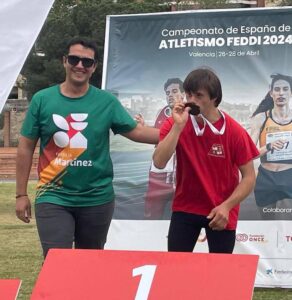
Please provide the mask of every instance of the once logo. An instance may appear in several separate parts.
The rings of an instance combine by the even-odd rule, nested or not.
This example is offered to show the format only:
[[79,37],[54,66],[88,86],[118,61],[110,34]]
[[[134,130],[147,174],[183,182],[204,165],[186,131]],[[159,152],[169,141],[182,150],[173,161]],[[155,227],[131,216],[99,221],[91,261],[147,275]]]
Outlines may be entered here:
[[271,269],[266,269],[266,274],[268,275],[272,275],[273,274],[273,270]]
[[88,123],[83,121],[88,117],[88,114],[78,113],[70,114],[70,116],[66,119],[58,114],[53,114],[53,120],[56,126],[65,131],[59,131],[54,134],[53,139],[56,145],[61,148],[64,148],[68,146],[71,148],[87,148],[87,140],[81,132],[83,130],[87,127]]
[[241,234],[236,234],[236,241],[240,242],[244,242],[248,241],[248,235],[243,233],[239,233]]
[[265,236],[263,235],[250,235],[249,237],[249,241],[254,242],[265,242]]

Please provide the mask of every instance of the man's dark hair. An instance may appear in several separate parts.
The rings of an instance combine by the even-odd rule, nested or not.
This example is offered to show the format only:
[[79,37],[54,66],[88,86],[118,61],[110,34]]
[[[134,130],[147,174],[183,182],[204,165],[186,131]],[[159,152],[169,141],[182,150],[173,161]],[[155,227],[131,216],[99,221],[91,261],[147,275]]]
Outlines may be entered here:
[[68,54],[71,46],[77,45],[79,44],[86,48],[92,49],[94,52],[94,57],[95,61],[98,61],[98,57],[97,48],[96,44],[92,41],[88,39],[81,37],[76,37],[72,39],[67,43],[66,50],[66,54]]
[[221,84],[219,79],[215,73],[209,69],[205,68],[200,68],[194,70],[188,74],[185,80],[184,79],[183,87],[186,93],[191,94],[198,92],[198,90],[203,89],[207,91],[211,99],[215,99],[215,106],[217,107],[220,103],[222,99],[222,91]]
[[260,103],[252,115],[252,117],[260,113],[268,111],[274,108],[274,101],[269,92],[273,90],[275,82],[279,80],[283,80],[289,83],[291,92],[292,90],[292,77],[287,75],[284,75],[279,73],[275,73],[270,76],[272,79],[270,87],[270,91],[269,91],[264,98]]
[[171,85],[172,84],[178,84],[179,86],[180,91],[183,92],[184,92],[183,85],[183,83],[181,79],[177,78],[169,78],[164,85],[164,91],[166,91],[167,87]]

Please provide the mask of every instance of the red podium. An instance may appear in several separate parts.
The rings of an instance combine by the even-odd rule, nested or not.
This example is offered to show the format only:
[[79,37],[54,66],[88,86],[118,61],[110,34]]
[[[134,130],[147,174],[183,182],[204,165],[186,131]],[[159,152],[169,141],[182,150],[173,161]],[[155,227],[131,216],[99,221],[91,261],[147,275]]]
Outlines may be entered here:
[[52,249],[49,253],[45,261],[32,294],[31,300],[45,299],[50,300],[79,300],[83,299],[90,300],[187,300],[191,299],[206,300],[251,300],[252,298],[255,276],[259,257],[255,255],[184,253],[176,253],[140,251],[90,250],[74,250]]
[[21,280],[17,279],[0,279],[0,299],[3,300],[13,300],[17,299],[17,296],[20,288],[21,282]]

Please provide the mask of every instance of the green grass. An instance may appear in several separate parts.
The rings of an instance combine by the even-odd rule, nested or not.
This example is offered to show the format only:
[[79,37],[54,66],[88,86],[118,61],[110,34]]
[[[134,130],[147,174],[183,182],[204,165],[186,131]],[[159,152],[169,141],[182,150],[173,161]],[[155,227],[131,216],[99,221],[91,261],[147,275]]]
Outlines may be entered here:
[[[15,217],[14,209],[15,183],[0,183],[0,279],[10,279],[17,278],[23,280],[18,298],[18,300],[29,300],[34,285],[41,268],[41,266],[43,261],[34,218],[33,218],[29,224],[25,224]],[[253,300],[292,300],[292,291],[287,289],[264,289],[256,288],[254,292]],[[35,183],[33,181],[29,186],[29,193],[33,200]],[[233,299],[237,300],[241,299]]]
[[[29,224],[25,224],[16,218],[14,206],[15,200],[15,183],[0,183],[0,244],[0,279],[12,279],[16,278],[22,280],[22,284],[19,293],[18,300],[24,300],[29,299],[34,285],[41,268],[43,260],[35,223],[34,217]],[[31,183],[29,189],[29,193],[33,199],[35,183]]]

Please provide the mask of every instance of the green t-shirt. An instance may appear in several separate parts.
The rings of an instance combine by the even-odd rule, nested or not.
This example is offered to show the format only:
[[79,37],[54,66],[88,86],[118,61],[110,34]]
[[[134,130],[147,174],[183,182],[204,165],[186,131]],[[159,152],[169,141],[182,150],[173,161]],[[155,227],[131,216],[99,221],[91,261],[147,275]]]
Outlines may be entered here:
[[109,148],[110,128],[115,134],[128,132],[135,128],[137,124],[122,106],[118,100],[111,94],[91,86],[86,94],[82,97],[72,99],[60,94],[60,86],[57,85],[37,92],[33,97],[21,130],[22,135],[31,139],[40,139],[40,153],[38,170],[39,174],[39,182],[36,195],[36,203],[48,202],[66,206],[90,206],[102,204],[114,200],[114,193],[112,184],[113,174],[113,168]]

